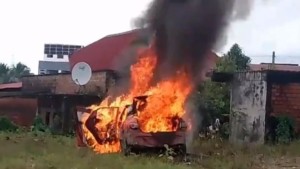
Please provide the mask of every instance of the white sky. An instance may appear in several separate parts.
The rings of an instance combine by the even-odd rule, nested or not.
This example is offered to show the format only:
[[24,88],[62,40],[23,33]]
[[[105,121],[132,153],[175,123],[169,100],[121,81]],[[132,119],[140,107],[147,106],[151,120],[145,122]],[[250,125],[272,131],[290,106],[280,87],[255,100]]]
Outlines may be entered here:
[[[38,60],[43,60],[43,47],[44,43],[56,43],[82,45],[85,46],[101,38],[106,35],[129,30],[132,28],[132,20],[142,14],[151,0],[84,0],[0,0],[0,61],[10,65],[19,61],[29,66],[35,74],[37,73],[38,65]],[[300,0],[269,0],[266,2],[261,2],[256,3],[251,15],[247,21],[238,22],[233,24],[229,32],[229,40],[228,44],[223,50],[224,53],[235,42],[241,45],[245,53],[251,57],[254,63],[267,62],[271,61],[271,54],[274,49],[278,55],[277,62],[285,62],[300,63]]]

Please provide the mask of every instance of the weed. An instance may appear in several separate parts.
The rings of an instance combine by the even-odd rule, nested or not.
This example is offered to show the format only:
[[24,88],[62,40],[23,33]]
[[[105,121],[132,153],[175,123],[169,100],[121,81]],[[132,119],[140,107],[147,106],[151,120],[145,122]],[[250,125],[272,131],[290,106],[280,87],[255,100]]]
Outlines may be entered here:
[[[174,164],[174,161],[164,158],[140,156],[138,155],[126,157],[118,154],[97,155],[89,149],[76,147],[75,139],[71,137],[60,136],[42,132],[36,135],[31,132],[9,133],[0,133],[0,169],[84,169],[138,169],[142,168],[149,169],[186,169],[190,168],[205,169],[239,169],[262,168],[269,165],[270,161],[274,161],[274,165],[278,165],[283,162],[287,162],[292,165],[296,165],[295,161],[296,157],[300,157],[300,142],[293,142],[289,145],[269,146],[265,146],[254,148],[249,148],[239,149],[234,147],[225,141],[218,139],[208,141],[198,140],[194,142],[192,147],[194,154],[205,154],[204,158],[195,159],[191,165],[178,164]],[[165,155],[171,155],[173,151],[169,146]]]
[[17,131],[18,127],[12,122],[7,118],[5,117],[0,117],[0,131],[5,132],[13,132]]
[[286,144],[290,143],[292,139],[294,136],[294,128],[295,124],[292,118],[291,118],[287,116],[281,116],[277,118],[278,120],[278,124],[276,130],[276,135],[278,143],[282,144]]

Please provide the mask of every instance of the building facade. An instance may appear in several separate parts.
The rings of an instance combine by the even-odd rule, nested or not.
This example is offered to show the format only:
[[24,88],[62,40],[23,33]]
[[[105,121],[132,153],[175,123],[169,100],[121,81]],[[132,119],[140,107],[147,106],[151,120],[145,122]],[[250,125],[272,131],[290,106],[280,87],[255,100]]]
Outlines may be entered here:
[[[70,63],[71,69],[77,62],[84,62],[88,63],[91,67],[92,71],[96,71],[111,70],[117,71],[121,67],[119,63],[126,65],[128,61],[129,62],[135,60],[136,53],[131,51],[134,50],[138,51],[137,48],[141,48],[141,45],[134,49],[133,45],[139,43],[144,40],[150,41],[148,33],[146,30],[138,29],[134,29],[134,30],[106,36],[96,41],[76,52],[70,58]],[[213,70],[219,57],[215,52],[211,51],[207,53],[207,58],[208,58],[202,66],[205,66],[205,69],[209,72]],[[203,78],[207,78],[204,72]]]
[[52,44],[45,44],[44,47],[44,55],[43,60],[39,61],[39,74],[50,74],[65,73],[70,72],[70,70],[69,57],[76,51],[82,48],[84,46],[74,45]]
[[215,82],[229,82],[231,85],[230,119],[230,142],[239,145],[260,145],[265,143],[265,141],[275,141],[274,135],[276,132],[277,125],[275,120],[273,119],[282,116],[290,117],[295,123],[294,130],[295,134],[300,136],[300,72],[296,71],[268,70],[263,70],[259,71],[254,71],[230,73],[225,73],[215,72],[212,78]]

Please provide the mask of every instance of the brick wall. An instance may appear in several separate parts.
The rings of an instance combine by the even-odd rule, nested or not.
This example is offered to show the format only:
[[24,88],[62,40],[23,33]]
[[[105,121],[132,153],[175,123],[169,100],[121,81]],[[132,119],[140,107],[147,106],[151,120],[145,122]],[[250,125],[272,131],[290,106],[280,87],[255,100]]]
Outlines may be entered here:
[[299,134],[300,130],[300,83],[291,83],[289,84],[273,84],[272,87],[272,99],[271,103],[272,107],[272,111],[271,114],[276,116],[284,114],[288,115],[293,118],[294,118],[297,124],[296,125],[296,129]]
[[20,126],[26,126],[28,127],[32,125],[36,113],[37,105],[37,100],[35,99],[15,98],[1,98],[0,101],[0,116],[4,116],[8,118],[16,124]]
[[83,87],[81,87],[75,84],[72,79],[71,74],[65,74],[53,75],[33,76],[23,77],[22,79],[23,85],[22,90],[27,91],[45,91],[50,92],[54,94],[88,94],[97,95],[105,93],[107,86],[107,73],[105,72],[97,72],[92,74],[92,76],[89,82]]

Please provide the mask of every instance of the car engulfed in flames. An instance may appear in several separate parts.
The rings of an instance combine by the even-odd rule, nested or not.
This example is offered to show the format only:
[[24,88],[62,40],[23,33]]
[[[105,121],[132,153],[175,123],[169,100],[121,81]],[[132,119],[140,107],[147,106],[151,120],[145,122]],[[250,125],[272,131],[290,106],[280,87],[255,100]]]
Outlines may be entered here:
[[[173,130],[167,131],[146,132],[142,130],[139,120],[140,113],[147,105],[147,98],[152,96],[139,96],[134,98],[132,104],[124,106],[122,109],[119,107],[100,107],[92,112],[91,109],[81,109],[81,115],[77,117],[81,117],[79,129],[84,133],[80,136],[84,143],[95,151],[101,153],[108,153],[121,152],[125,155],[128,155],[132,152],[137,152],[143,150],[150,150],[148,149],[159,150],[165,148],[165,145],[174,148],[175,152],[182,155],[186,154],[186,131],[188,126],[182,118],[174,116],[169,118],[169,124]],[[103,112],[110,112],[107,114],[114,115],[115,120],[112,120],[104,126],[99,125],[103,119]]]
[[157,59],[155,52],[152,48],[148,48],[139,54],[138,61],[130,67],[131,75],[130,79],[131,85],[129,91],[119,96],[115,97],[109,96],[102,101],[99,105],[93,105],[78,112],[79,127],[77,128],[80,134],[80,139],[86,145],[92,149],[97,153],[117,153],[122,152],[126,155],[135,149],[156,148],[163,148],[165,144],[180,149],[181,152],[185,153],[185,139],[186,131],[191,129],[191,125],[186,120],[188,117],[185,108],[185,101],[192,89],[189,76],[183,69],[178,71],[173,77],[169,77],[155,83],[153,83],[154,71],[156,65]]
[[147,104],[147,100],[146,99],[150,96],[138,96],[140,97],[135,97],[132,105],[128,106],[127,110],[126,119],[121,126],[120,134],[120,138],[121,148],[124,155],[128,155],[132,152],[136,152],[139,150],[144,150],[152,148],[159,149],[163,148],[167,145],[174,148],[175,152],[184,155],[186,152],[186,145],[185,137],[187,126],[185,122],[182,118],[178,117],[170,117],[169,122],[172,128],[172,131],[156,132],[146,132],[141,129],[139,122],[139,112],[143,111]]

